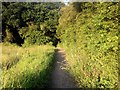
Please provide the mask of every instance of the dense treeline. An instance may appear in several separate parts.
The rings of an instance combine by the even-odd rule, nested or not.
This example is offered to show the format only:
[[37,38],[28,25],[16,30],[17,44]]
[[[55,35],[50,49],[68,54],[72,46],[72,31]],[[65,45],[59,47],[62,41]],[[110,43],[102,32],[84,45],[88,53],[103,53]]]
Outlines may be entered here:
[[118,30],[118,3],[116,2],[94,2],[88,3],[81,2],[77,3],[72,3],[67,6],[63,7],[61,10],[61,16],[59,20],[58,31],[57,29],[57,34],[61,40],[61,44],[66,50],[67,57],[66,55],[66,57],[69,65],[69,69],[72,74],[75,78],[79,85],[79,87],[96,88],[117,88],[118,80]]
[[47,3],[37,2],[39,3],[35,2],[2,2],[2,40],[6,42],[17,43],[19,45],[24,44],[22,43],[33,44],[37,44],[39,45],[48,43],[52,42],[53,45],[56,45],[58,41],[57,37],[56,36],[56,30],[58,23],[59,13],[58,13],[60,9],[61,5],[63,5],[63,4],[58,2],[54,3],[46,2]]
[[16,44],[20,45],[24,43],[29,45],[31,44],[35,44],[40,45],[49,43],[55,46],[57,45],[58,41],[62,42],[58,44],[67,50],[66,51],[66,57],[68,64],[68,69],[78,83],[79,87],[94,88],[117,88],[118,82],[118,68],[119,70],[118,63],[118,36],[119,34],[118,29],[120,28],[118,25],[119,21],[118,6],[118,2],[79,2],[69,3],[68,5],[64,6],[64,4],[56,2],[57,3],[49,3],[51,2],[43,3],[40,2],[36,3],[31,2],[33,3],[25,2],[27,3],[19,2],[2,2],[2,40],[5,42],[18,43]]

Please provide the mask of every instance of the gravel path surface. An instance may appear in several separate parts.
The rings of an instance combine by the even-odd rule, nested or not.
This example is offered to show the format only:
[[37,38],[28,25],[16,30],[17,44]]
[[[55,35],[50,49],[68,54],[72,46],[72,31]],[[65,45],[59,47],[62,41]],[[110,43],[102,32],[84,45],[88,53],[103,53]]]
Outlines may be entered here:
[[65,51],[63,49],[59,48],[57,48],[56,51],[55,59],[54,68],[51,74],[51,77],[50,88],[76,88],[76,85],[74,81],[71,77],[69,73],[64,69],[66,64],[65,59]]

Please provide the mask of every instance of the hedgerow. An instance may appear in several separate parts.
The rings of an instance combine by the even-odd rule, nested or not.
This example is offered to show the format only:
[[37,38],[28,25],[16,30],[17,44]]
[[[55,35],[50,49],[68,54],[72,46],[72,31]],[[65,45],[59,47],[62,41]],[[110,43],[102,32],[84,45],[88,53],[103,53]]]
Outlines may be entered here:
[[75,14],[74,22],[66,21],[66,25],[65,27],[63,23],[60,22],[64,19],[72,16],[66,17],[66,16],[72,13],[76,12],[77,11],[71,9],[71,12],[65,13],[64,13],[66,9],[65,8],[59,21],[60,25],[58,27],[58,36],[60,36],[61,40],[61,44],[66,50],[66,54],[67,54],[66,58],[68,63],[69,64],[68,69],[72,74],[77,82],[79,87],[92,88],[118,88],[118,39],[118,3],[113,2],[105,3],[97,2],[85,3],[81,2],[77,4],[73,3],[68,6],[64,7],[70,9],[69,7],[76,8],[75,5],[81,5],[81,7],[77,9],[81,9],[81,11],[77,12],[76,16]]

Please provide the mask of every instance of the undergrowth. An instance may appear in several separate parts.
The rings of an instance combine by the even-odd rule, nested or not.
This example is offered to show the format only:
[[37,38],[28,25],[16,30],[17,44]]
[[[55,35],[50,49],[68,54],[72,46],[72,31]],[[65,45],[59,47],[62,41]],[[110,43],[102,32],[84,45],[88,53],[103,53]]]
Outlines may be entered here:
[[2,48],[2,71],[1,78],[2,82],[0,86],[2,88],[42,88],[47,86],[49,78],[49,74],[51,70],[53,61],[54,59],[54,47],[46,45],[42,46],[32,45],[34,46],[24,47],[19,47],[15,45],[4,45],[3,43]]
[[[119,36],[118,28],[119,30],[118,21],[118,3],[104,3],[94,3],[90,2],[92,3],[78,3],[76,4],[74,3],[70,5],[63,8],[62,11],[62,16],[61,16],[58,28],[58,35],[60,35],[61,41],[60,46],[66,49],[66,59],[68,64],[69,64],[68,68],[69,72],[73,75],[75,79],[78,83],[78,86],[82,88],[114,88],[112,89],[118,88],[118,69],[119,71],[118,62],[118,34]],[[64,21],[64,23],[62,23],[63,19],[62,18],[66,19],[71,17],[72,16],[66,17],[68,15],[73,15],[71,14],[77,11],[70,9],[70,7],[75,8],[75,5],[81,5],[81,11],[74,15],[75,18],[73,23],[73,19],[72,19],[68,21]],[[64,13],[66,9],[67,11],[68,9],[68,13]],[[67,26],[64,25],[65,22]]]

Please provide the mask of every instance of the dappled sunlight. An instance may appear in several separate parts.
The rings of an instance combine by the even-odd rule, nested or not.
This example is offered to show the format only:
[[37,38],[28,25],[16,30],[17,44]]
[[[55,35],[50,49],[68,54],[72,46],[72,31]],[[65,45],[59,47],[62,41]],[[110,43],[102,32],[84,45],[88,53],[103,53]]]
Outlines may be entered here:
[[66,69],[67,66],[65,58],[65,53],[64,49],[60,48],[56,48],[55,51],[56,49],[55,59],[54,66],[53,70],[51,74],[51,79],[49,87],[52,88],[75,88],[76,86],[76,84],[73,79],[69,72],[67,72],[67,67]]

